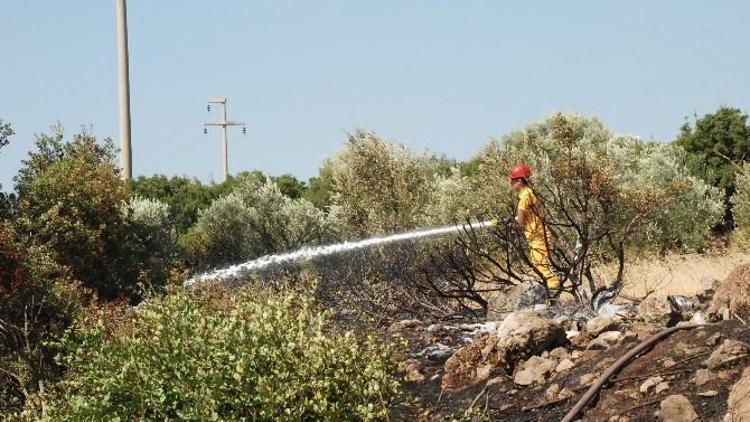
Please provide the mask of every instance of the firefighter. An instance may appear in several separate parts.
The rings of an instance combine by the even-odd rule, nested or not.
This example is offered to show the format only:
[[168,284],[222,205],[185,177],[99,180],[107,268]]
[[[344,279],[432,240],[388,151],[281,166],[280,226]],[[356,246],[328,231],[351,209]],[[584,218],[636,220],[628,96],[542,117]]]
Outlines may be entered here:
[[561,291],[561,284],[559,279],[552,271],[550,260],[550,251],[553,241],[553,237],[544,222],[545,212],[543,205],[538,200],[530,185],[531,170],[527,164],[518,164],[511,168],[509,177],[512,188],[518,194],[518,202],[515,219],[517,226],[523,230],[529,249],[529,258],[534,267],[543,278],[551,299],[552,304]]

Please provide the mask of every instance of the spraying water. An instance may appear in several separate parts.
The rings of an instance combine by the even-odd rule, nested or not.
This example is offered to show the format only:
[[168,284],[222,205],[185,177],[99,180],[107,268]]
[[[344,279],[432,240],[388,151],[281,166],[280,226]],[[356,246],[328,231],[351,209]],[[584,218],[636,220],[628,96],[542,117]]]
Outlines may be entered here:
[[496,222],[491,220],[465,225],[452,225],[434,228],[416,230],[408,232],[370,238],[358,241],[311,247],[304,247],[296,251],[265,256],[240,264],[198,275],[185,282],[187,286],[209,280],[228,280],[240,278],[252,271],[262,269],[275,264],[306,261],[317,257],[335,254],[374,246],[415,239],[442,236],[460,231],[469,226],[474,229],[492,227]]

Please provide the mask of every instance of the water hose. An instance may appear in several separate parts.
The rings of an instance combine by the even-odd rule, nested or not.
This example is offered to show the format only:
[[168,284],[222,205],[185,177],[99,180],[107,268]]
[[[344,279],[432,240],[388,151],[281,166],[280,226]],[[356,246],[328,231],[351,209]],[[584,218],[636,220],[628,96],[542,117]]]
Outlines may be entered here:
[[650,346],[662,339],[677,331],[702,327],[708,324],[691,324],[687,325],[677,326],[665,329],[657,333],[640,343],[629,351],[610,366],[596,381],[586,392],[566,415],[561,422],[572,422],[579,414],[587,404],[598,392],[611,376],[618,372],[629,360]]

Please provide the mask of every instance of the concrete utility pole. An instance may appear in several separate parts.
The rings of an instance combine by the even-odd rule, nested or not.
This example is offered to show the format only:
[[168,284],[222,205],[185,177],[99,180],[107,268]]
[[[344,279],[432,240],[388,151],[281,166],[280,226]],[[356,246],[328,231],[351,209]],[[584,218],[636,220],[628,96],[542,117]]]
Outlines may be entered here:
[[[222,129],[222,140],[223,162],[223,181],[227,180],[229,172],[228,165],[228,145],[227,126],[243,126],[243,134],[246,134],[245,122],[229,121],[227,119],[227,98],[221,97],[207,100],[208,105],[206,109],[210,112],[211,104],[221,104],[223,109],[223,119],[219,121],[213,121],[205,122],[203,126],[220,126]],[[207,128],[204,127],[204,134],[207,134]]]
[[131,156],[132,152],[131,143],[130,89],[129,84],[129,63],[127,29],[127,21],[126,0],[116,0],[117,30],[118,55],[119,67],[119,123],[120,145],[120,166],[122,171],[121,177],[126,180],[132,178],[132,165]]

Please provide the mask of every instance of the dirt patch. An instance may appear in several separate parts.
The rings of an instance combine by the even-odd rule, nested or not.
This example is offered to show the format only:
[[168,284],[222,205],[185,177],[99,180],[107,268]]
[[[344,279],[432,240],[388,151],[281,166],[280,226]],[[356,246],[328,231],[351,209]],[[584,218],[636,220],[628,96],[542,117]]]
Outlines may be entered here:
[[[690,296],[699,292],[714,280],[723,280],[739,264],[750,262],[750,255],[741,253],[730,253],[732,254],[713,255],[691,254],[670,255],[658,258],[637,260],[629,263],[626,270],[624,296],[636,298],[642,298],[648,294],[663,297],[670,295],[679,295]],[[596,272],[603,276],[613,274],[614,269],[600,268]]]

